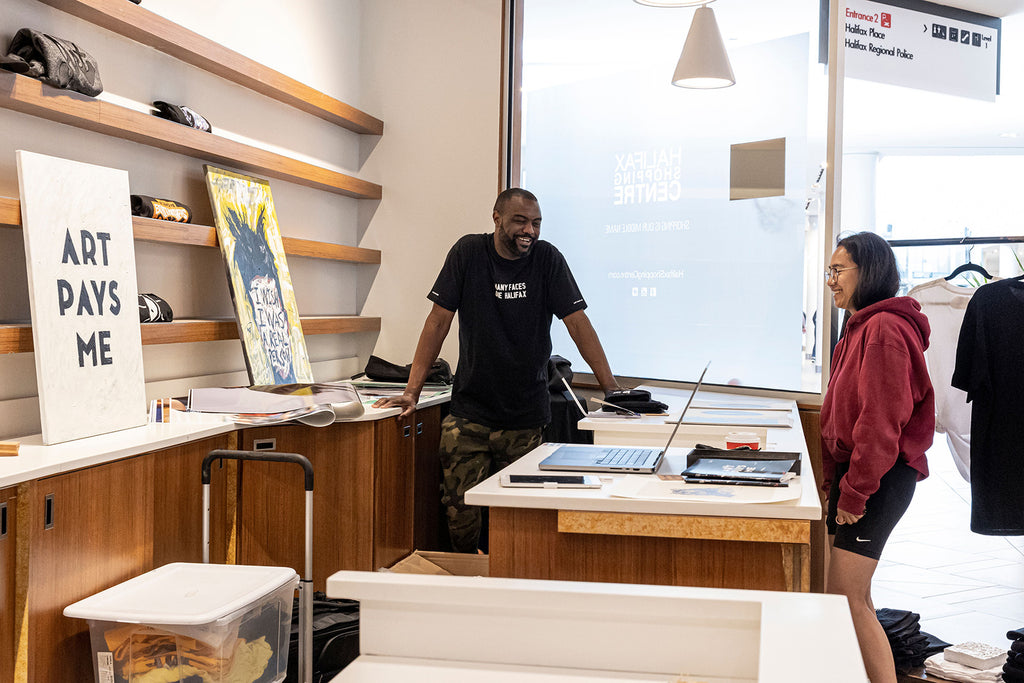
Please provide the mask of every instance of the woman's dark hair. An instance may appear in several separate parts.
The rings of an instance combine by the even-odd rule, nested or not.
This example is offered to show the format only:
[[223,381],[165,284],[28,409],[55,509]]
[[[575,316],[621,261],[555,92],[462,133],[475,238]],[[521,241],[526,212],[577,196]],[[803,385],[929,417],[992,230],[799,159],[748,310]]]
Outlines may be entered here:
[[850,302],[854,308],[858,311],[870,305],[895,296],[899,289],[900,279],[895,256],[889,244],[880,236],[871,232],[859,232],[841,239],[837,244],[837,248],[844,248],[858,268],[858,276],[857,285]]

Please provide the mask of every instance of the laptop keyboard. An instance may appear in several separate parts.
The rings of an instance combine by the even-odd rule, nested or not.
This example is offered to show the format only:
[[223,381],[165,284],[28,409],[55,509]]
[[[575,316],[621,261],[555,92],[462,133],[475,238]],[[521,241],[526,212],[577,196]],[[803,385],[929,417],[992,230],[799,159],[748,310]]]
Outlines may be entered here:
[[623,448],[609,451],[607,455],[596,463],[603,466],[631,466],[643,462],[651,453],[651,449],[631,449]]

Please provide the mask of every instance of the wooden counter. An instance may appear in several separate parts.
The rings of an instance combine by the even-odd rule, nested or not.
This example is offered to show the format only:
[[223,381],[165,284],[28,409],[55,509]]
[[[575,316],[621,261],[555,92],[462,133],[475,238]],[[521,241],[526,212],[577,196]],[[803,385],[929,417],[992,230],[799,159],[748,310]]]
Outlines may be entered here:
[[[800,428],[770,430],[768,445],[773,449],[802,453],[802,476],[790,486],[798,488],[791,500],[775,502],[707,502],[682,498],[671,500],[615,497],[609,492],[626,475],[602,475],[603,489],[516,489],[500,487],[497,474],[470,490],[466,497],[468,504],[490,506],[490,576],[541,579],[600,581],[796,591],[810,591],[811,524],[823,514]],[[506,469],[503,473],[537,474],[537,464],[557,446],[543,445]],[[671,448],[660,472],[679,472],[684,466],[686,449]],[[795,403],[790,410],[798,426]]]
[[[241,429],[216,417],[186,414],[170,424],[155,424],[45,447],[37,436],[23,439],[19,456],[0,459],[0,592],[0,681],[93,681],[88,623],[62,615],[65,606],[170,561],[202,562],[202,511],[201,460],[213,449],[252,448],[257,440],[274,439],[275,449],[305,454],[314,464],[314,587],[323,591],[327,575],[341,568],[372,570],[389,565],[415,548],[437,549],[440,503],[436,485],[428,492],[415,486],[418,479],[439,481],[441,469],[437,458],[440,420],[447,396],[425,401],[410,419],[398,419],[398,409],[368,410],[362,418],[319,428],[295,424]],[[304,500],[301,470],[277,463],[227,461],[212,468],[211,553],[212,562],[304,567],[301,529]]]

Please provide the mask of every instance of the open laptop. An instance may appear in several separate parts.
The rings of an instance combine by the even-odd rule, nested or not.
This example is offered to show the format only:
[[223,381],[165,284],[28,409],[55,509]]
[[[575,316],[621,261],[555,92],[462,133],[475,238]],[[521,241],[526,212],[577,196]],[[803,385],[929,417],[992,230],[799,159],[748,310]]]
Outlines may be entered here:
[[563,444],[557,448],[539,464],[538,469],[545,470],[627,473],[654,473],[659,466],[697,392],[700,388],[709,365],[710,360],[701,374],[675,424],[664,449],[578,444]]

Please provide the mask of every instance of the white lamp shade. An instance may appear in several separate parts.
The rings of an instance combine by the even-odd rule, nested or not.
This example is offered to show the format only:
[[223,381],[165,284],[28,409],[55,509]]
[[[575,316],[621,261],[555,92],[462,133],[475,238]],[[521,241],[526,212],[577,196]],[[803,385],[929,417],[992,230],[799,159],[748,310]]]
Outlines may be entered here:
[[735,84],[735,79],[713,11],[705,5],[696,10],[680,57],[672,79],[672,84],[681,87],[706,89],[727,87]]

